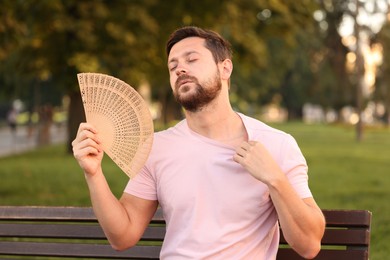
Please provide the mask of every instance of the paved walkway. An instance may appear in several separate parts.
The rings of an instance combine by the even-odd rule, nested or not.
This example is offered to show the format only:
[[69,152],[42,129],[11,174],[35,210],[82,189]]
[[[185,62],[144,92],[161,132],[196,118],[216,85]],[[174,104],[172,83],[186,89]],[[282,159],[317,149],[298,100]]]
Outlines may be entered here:
[[[21,153],[26,151],[35,149],[37,147],[37,143],[38,135],[36,126],[29,137],[27,126],[18,126],[15,135],[11,132],[10,128],[6,127],[0,127],[0,158],[8,155]],[[61,143],[65,142],[66,138],[66,126],[61,126],[53,125],[50,130],[51,142],[52,144]]]

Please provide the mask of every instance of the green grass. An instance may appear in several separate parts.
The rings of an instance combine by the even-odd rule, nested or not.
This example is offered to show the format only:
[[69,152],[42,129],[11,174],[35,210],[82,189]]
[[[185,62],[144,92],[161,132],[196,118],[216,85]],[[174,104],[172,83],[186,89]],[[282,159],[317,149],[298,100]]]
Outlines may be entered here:
[[[50,205],[81,206],[90,205],[89,195],[84,176],[76,161],[73,156],[65,153],[65,146],[61,145],[56,145],[42,148],[34,151],[8,157],[0,158],[0,205]],[[115,195],[120,196],[128,180],[127,176],[110,160],[106,155],[103,162],[103,168],[106,174],[106,177]]]
[[[300,123],[274,124],[278,128],[292,134],[298,142],[307,160],[309,167],[310,185],[316,200],[321,208],[358,209],[366,209],[373,212],[371,255],[370,259],[386,259],[390,253],[390,249],[387,244],[390,239],[390,188],[390,129],[373,128],[365,130],[364,140],[359,143],[355,141],[354,127],[323,125],[307,125]],[[72,156],[65,154],[64,146],[54,146],[40,149],[36,151],[4,158],[0,158],[0,205],[6,205],[90,205],[89,196],[83,174]],[[127,182],[127,176],[106,157],[103,163],[104,171],[112,189],[117,196],[121,194]]]
[[317,202],[321,208],[358,209],[367,209],[373,213],[373,219],[371,239],[370,259],[388,259],[390,252],[388,245],[390,237],[390,129],[371,128],[365,129],[363,141],[359,142],[355,140],[354,128],[342,126],[307,125],[297,123],[295,124],[283,124],[274,126],[292,134],[297,140],[307,160],[309,167],[309,180],[311,188]]

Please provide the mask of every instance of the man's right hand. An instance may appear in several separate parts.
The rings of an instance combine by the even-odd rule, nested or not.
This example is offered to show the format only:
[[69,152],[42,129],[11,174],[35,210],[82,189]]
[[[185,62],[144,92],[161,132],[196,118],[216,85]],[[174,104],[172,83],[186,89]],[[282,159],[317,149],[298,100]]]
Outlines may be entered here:
[[74,156],[77,160],[80,166],[83,170],[86,176],[91,176],[95,175],[99,171],[101,171],[101,162],[104,154],[101,143],[98,137],[98,133],[96,129],[91,124],[85,123],[81,123],[78,130],[77,135],[75,139],[72,143]]

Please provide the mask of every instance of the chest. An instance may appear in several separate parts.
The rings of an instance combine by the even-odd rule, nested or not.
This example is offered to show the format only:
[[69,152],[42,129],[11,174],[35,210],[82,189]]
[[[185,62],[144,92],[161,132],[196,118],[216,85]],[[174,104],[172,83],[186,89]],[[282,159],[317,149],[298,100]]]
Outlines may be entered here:
[[[191,145],[193,146],[181,149],[179,153],[175,152],[175,156],[168,150],[157,164],[155,169],[156,175],[158,200],[166,212],[178,211],[183,212],[199,212],[216,211],[218,208],[219,214],[230,215],[234,216],[233,212],[238,210],[248,211],[248,212],[257,210],[262,204],[269,202],[268,190],[266,186],[252,177],[244,168],[233,160],[234,150],[225,148],[210,148],[206,149],[203,145]],[[178,149],[178,147],[171,146],[172,149]]]

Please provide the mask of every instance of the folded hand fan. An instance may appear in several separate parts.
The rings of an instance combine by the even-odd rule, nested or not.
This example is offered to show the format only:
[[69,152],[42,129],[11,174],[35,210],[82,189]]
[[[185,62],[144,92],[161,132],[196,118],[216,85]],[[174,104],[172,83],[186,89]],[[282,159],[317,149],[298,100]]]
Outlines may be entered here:
[[111,159],[132,179],[143,166],[149,154],[153,140],[153,121],[147,105],[138,92],[133,89],[130,85],[118,79],[108,75],[96,73],[81,73],[77,75],[87,121],[96,127],[104,150]]

